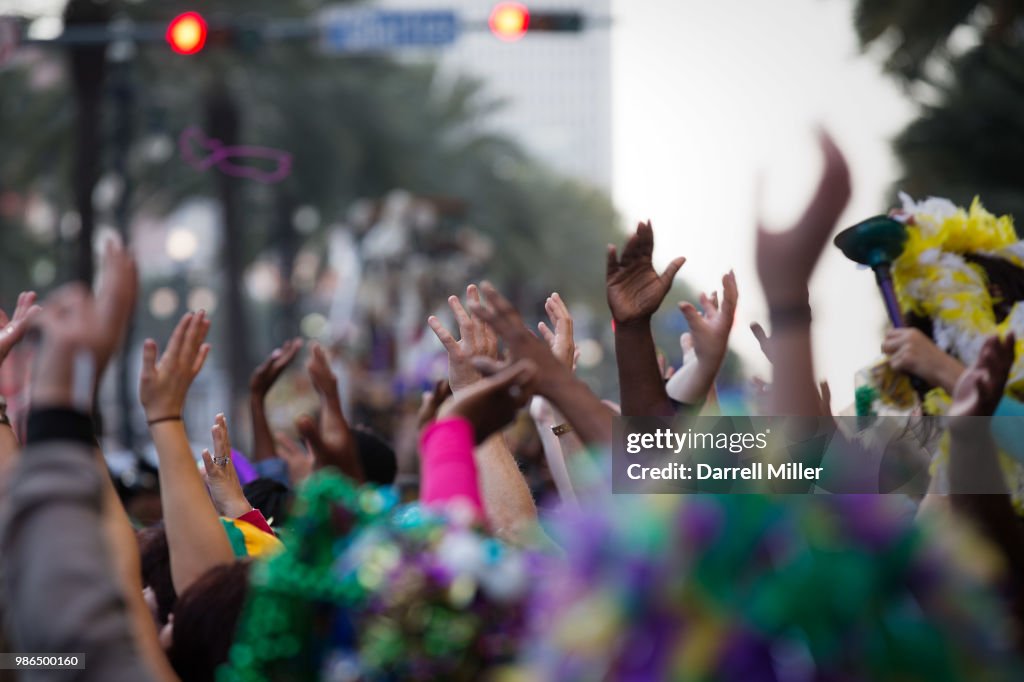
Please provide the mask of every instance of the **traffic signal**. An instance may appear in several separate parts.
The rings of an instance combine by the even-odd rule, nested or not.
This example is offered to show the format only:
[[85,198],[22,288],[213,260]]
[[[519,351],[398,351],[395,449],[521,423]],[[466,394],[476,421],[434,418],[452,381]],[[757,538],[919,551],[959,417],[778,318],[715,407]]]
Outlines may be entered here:
[[208,30],[206,20],[198,12],[186,12],[175,17],[169,24],[165,37],[174,52],[184,55],[195,54],[202,50],[206,42]]
[[580,32],[583,28],[583,17],[580,12],[568,11],[531,11],[524,5],[517,2],[502,2],[494,7],[490,16],[489,25],[493,34],[503,41],[512,42],[519,40],[529,32]]
[[513,2],[504,2],[495,6],[490,16],[489,25],[493,34],[501,40],[512,42],[521,39],[525,34],[530,24],[530,13],[524,5]]

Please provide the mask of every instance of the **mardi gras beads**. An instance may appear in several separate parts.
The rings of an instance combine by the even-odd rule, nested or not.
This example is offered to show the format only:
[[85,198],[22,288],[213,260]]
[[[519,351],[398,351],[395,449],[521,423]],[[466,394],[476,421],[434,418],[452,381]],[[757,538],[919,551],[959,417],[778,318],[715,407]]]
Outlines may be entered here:
[[[519,654],[522,666],[533,678],[564,681],[603,679],[785,680],[790,679],[952,680],[1020,680],[1020,663],[1007,646],[1006,616],[992,594],[963,565],[963,545],[951,552],[906,519],[891,497],[863,496],[783,500],[751,495],[676,497],[671,513],[663,514],[664,496],[613,496],[575,511],[569,510],[549,526],[553,539],[567,548],[565,559],[547,559],[546,574],[531,596],[531,631]],[[635,530],[650,523],[674,529],[660,546],[648,541],[659,533]]]

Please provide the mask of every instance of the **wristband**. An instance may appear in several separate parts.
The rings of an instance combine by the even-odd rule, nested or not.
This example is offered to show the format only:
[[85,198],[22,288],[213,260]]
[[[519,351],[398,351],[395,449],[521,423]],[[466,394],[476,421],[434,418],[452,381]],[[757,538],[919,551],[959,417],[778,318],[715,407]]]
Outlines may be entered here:
[[92,422],[88,414],[66,407],[34,409],[29,412],[26,428],[25,444],[30,445],[52,440],[73,441],[93,447],[97,445]]
[[769,307],[769,320],[771,329],[773,333],[779,329],[792,326],[809,326],[812,320],[811,308],[808,303],[802,303],[779,307]]
[[182,416],[178,415],[174,416],[167,416],[154,419],[147,421],[147,425],[150,426],[160,423],[172,421],[183,421]]

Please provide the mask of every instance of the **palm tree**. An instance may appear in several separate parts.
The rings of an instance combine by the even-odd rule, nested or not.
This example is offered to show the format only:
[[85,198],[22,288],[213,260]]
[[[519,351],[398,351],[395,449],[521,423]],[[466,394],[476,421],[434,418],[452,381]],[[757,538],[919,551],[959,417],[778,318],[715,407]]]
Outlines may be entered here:
[[[1024,218],[1024,174],[1021,170],[1024,159],[1024,45],[1021,41],[1024,4],[1011,0],[857,0],[855,12],[856,29],[864,47],[890,38],[884,69],[901,80],[913,96],[927,91],[929,103],[922,106],[921,113],[895,140],[894,147],[903,169],[896,187],[918,196],[931,195],[946,196],[963,205],[979,194],[991,210]],[[954,31],[966,35],[975,46],[959,54],[954,47]]]
[[[530,159],[518,145],[500,136],[480,132],[480,121],[497,106],[480,83],[464,80],[440,89],[434,64],[400,62],[380,56],[338,58],[321,55],[314,44],[302,42],[243,46],[210,45],[200,55],[176,56],[163,45],[140,46],[134,67],[134,112],[138,131],[127,159],[134,189],[132,210],[155,214],[171,211],[188,197],[221,195],[222,179],[214,169],[202,174],[175,157],[153,163],[142,151],[154,133],[175,137],[188,126],[199,125],[212,135],[207,112],[213,90],[238,109],[237,135],[243,143],[289,150],[296,160],[290,177],[272,189],[251,182],[231,185],[241,226],[229,246],[235,274],[262,253],[290,240],[281,231],[287,212],[280,205],[313,206],[329,225],[358,197],[379,197],[398,187],[420,195],[453,197],[467,204],[465,221],[492,238],[498,254],[491,275],[506,283],[515,282],[522,303],[557,289],[569,297],[603,308],[601,263],[606,242],[618,240],[618,220],[607,195],[557,176]],[[54,55],[40,54],[25,68],[0,71],[0,83],[5,95],[0,111],[0,190],[43,196],[63,212],[71,207],[70,175],[74,110],[69,107],[68,82],[63,76],[41,89],[32,85],[42,71],[59,64]],[[202,10],[212,24],[220,17],[308,16],[322,4],[316,0],[208,0]],[[253,340],[252,355],[265,352],[280,339],[255,333],[244,317],[231,326],[234,343],[220,346],[238,360],[234,387],[241,390],[246,342]],[[114,9],[138,21],[166,21],[195,4],[180,0],[122,3]],[[28,271],[6,248],[0,255],[0,272]],[[46,249],[25,239],[23,229],[4,230],[3,238],[26,243],[37,254]],[[104,118],[97,148],[106,150],[117,130]],[[23,216],[5,218],[11,227],[18,228]],[[227,277],[227,286],[238,286],[240,277]],[[323,227],[308,239],[323,241]],[[240,295],[233,307],[245,305]]]
[[854,22],[862,48],[867,47],[878,41],[887,41],[885,70],[910,83],[927,78],[927,67],[929,60],[948,61],[951,57],[949,45],[953,32],[963,25],[983,36],[986,42],[1013,43],[1016,23],[1024,13],[1024,6],[1014,0],[856,0]]

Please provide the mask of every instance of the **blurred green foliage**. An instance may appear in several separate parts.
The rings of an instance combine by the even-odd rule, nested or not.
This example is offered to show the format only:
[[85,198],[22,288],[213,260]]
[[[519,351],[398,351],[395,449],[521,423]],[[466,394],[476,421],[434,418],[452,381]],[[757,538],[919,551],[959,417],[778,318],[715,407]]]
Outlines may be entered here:
[[893,146],[902,166],[902,176],[894,186],[917,197],[944,196],[966,206],[978,194],[990,210],[1024,219],[1024,175],[1020,162],[1024,154],[1024,3],[1016,0],[856,0],[854,21],[863,47],[879,47],[885,54],[884,68],[906,86],[909,94],[922,103],[920,116],[898,135]]
[[[250,218],[243,248],[247,262],[272,245],[277,191],[286,192],[291,203],[315,207],[322,218],[320,229],[336,221],[356,198],[379,197],[398,187],[418,195],[451,197],[466,203],[465,222],[493,239],[497,250],[492,276],[503,282],[515,280],[521,296],[537,296],[556,289],[577,300],[603,305],[601,288],[604,246],[619,237],[615,210],[606,194],[557,175],[532,160],[515,142],[488,132],[479,124],[500,104],[488,96],[485,85],[468,79],[442,80],[433,64],[376,57],[340,57],[321,54],[311,42],[265,44],[246,50],[210,45],[197,56],[177,57],[164,44],[140,45],[132,77],[136,127],[130,170],[135,183],[133,210],[159,214],[169,212],[185,198],[216,195],[215,172],[198,173],[175,155],[154,163],[144,146],[160,134],[173,140],[189,125],[203,125],[203,97],[209,88],[226,87],[241,106],[243,143],[289,150],[295,159],[292,175],[280,186],[244,185],[245,212]],[[74,109],[62,57],[50,51],[0,73],[0,190],[25,198],[36,194],[56,209],[56,219],[73,208],[69,189]],[[48,237],[35,244],[25,237],[25,211],[4,213],[0,290],[6,299],[28,278],[34,256],[53,255],[65,276],[68,256]],[[217,0],[201,4],[211,24],[224,17],[247,19],[310,16],[321,2],[289,1]],[[165,21],[196,3],[163,0],[121,4],[115,9],[139,21]],[[114,116],[106,99],[104,167],[109,169]]]

